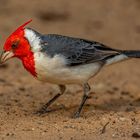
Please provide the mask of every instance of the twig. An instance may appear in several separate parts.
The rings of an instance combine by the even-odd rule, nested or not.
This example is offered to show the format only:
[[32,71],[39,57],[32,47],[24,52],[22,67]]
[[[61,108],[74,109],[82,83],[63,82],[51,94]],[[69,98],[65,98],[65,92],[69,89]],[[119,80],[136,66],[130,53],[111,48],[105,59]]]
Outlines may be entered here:
[[101,131],[101,134],[105,133],[107,125],[110,123],[108,121],[103,127]]

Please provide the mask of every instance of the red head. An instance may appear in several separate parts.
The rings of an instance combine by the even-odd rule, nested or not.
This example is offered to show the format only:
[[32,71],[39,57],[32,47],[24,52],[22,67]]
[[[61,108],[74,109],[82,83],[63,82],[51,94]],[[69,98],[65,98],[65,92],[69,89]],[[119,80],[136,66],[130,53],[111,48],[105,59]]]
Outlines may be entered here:
[[12,57],[16,57],[21,58],[27,55],[28,55],[28,54],[30,51],[30,46],[27,39],[24,36],[24,27],[32,21],[33,20],[31,20],[27,22],[22,25],[13,32],[7,39],[4,45],[4,51],[1,57],[1,62],[5,62],[7,60]]
[[0,62],[1,63],[2,63],[11,58],[14,57],[20,58],[22,60],[24,67],[34,75],[35,75],[34,64],[33,58],[33,54],[31,50],[31,47],[28,41],[25,37],[24,34],[25,36],[25,30],[24,32],[25,28],[23,28],[33,20],[29,20],[29,21],[25,23],[16,29],[17,30],[13,32],[7,39],[4,45],[4,50],[1,55]]

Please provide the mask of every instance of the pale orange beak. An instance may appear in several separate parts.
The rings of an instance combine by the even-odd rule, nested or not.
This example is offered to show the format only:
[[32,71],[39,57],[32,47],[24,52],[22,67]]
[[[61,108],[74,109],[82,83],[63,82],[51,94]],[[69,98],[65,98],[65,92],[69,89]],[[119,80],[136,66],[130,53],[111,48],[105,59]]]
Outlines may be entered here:
[[6,61],[14,56],[14,53],[11,51],[4,51],[1,53],[0,60],[0,64],[4,63]]

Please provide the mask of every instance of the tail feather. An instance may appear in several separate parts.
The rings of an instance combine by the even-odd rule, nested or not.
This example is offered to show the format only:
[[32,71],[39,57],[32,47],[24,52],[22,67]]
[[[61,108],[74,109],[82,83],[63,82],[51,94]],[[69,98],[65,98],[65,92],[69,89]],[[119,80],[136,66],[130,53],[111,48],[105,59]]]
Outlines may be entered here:
[[140,51],[134,50],[127,50],[129,51],[125,50],[127,51],[122,51],[123,54],[131,58],[140,58]]
[[124,51],[119,51],[119,54],[113,56],[107,59],[106,60],[106,65],[108,65],[116,63],[121,61],[126,60],[130,58],[140,58],[140,51],[134,50],[126,50]]

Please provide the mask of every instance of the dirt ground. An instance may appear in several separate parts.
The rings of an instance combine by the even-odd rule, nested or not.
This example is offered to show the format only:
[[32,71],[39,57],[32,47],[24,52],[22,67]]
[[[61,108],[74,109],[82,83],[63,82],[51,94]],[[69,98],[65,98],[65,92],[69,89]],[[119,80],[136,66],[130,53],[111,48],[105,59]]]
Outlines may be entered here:
[[[61,97],[51,106],[52,112],[42,116],[37,116],[34,112],[36,111],[53,96],[59,92],[57,86],[46,83],[42,83],[36,80],[25,71],[19,60],[14,59],[9,61],[4,65],[0,66],[0,139],[3,140],[60,140],[109,140],[113,139],[120,140],[128,140],[140,138],[140,60],[132,59],[103,69],[97,76],[90,80],[91,90],[90,98],[88,100],[83,110],[80,118],[76,119],[70,118],[79,105],[82,95],[82,87],[75,85],[67,86],[67,92]],[[43,33],[53,33],[85,38],[101,42],[111,47],[121,49],[140,49],[140,0],[66,0],[36,0],[32,1],[26,0],[22,1],[16,0],[0,0],[0,37],[1,49],[7,36],[20,25],[26,21],[32,18],[33,22],[29,26]]]

